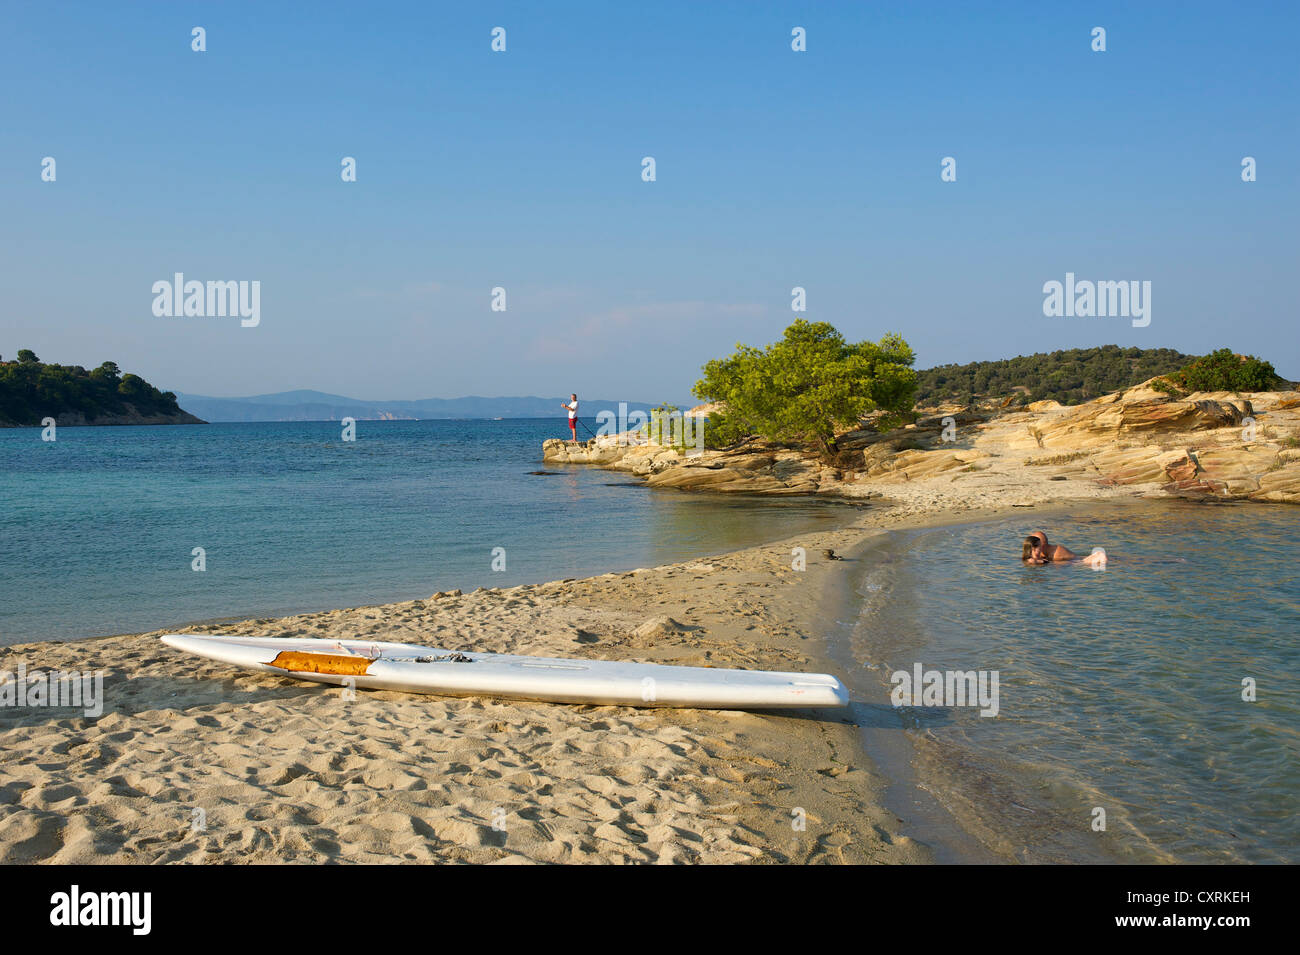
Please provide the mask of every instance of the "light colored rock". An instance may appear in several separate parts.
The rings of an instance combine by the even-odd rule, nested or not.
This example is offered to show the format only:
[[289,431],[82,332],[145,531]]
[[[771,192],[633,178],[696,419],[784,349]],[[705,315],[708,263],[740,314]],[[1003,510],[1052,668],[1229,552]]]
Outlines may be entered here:
[[625,457],[628,449],[610,445],[598,445],[594,439],[576,444],[560,439],[549,439],[543,442],[543,463],[611,464]]
[[1258,478],[1258,490],[1250,496],[1252,500],[1276,503],[1300,504],[1300,462],[1294,462],[1262,474]]
[[1091,456],[1091,462],[1105,481],[1117,484],[1164,483],[1193,479],[1196,474],[1196,467],[1185,448],[1167,451],[1155,444],[1142,447],[1101,452]]
[[1279,456],[1276,449],[1256,444],[1251,446],[1214,448],[1200,451],[1197,455],[1198,470],[1209,479],[1224,484],[1228,493],[1235,496],[1253,494],[1260,489],[1260,476],[1280,465]]
[[699,417],[706,417],[712,414],[722,413],[725,406],[720,402],[713,402],[696,406],[684,412],[684,416]]
[[1150,382],[1076,406],[1063,406],[1050,401],[985,413],[962,409],[919,417],[913,425],[880,434],[871,423],[836,439],[842,453],[831,467],[813,455],[757,442],[729,451],[680,452],[625,436],[609,436],[574,447],[556,439],[544,444],[546,462],[588,463],[641,475],[651,487],[778,495],[815,494],[862,498],[913,499],[927,508],[969,487],[968,498],[987,506],[1002,488],[1002,499],[1037,504],[1120,492],[1124,488],[1151,485],[1145,493],[1205,494],[1270,501],[1294,501],[1296,494],[1292,470],[1300,461],[1300,391],[1255,394],[1197,393],[1178,400],[1150,387]]
[[949,444],[934,450],[911,449],[890,453],[887,448],[873,449],[871,454],[864,454],[865,473],[869,477],[876,477],[884,481],[907,481],[925,478],[948,471],[978,467],[975,463],[988,455],[981,451],[955,448]]

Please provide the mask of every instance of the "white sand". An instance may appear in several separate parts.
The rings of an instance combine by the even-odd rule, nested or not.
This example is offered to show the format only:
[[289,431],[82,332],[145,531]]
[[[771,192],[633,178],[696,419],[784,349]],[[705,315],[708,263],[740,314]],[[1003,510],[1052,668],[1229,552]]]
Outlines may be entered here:
[[[844,710],[789,714],[578,706],[360,691],[350,702],[339,689],[247,672],[181,654],[147,634],[0,649],[0,668],[104,670],[107,704],[98,719],[67,709],[1,708],[0,860],[7,862],[499,862],[915,862],[929,859],[925,849],[899,833],[903,823],[881,807],[882,787]],[[459,649],[775,669],[824,670],[818,602],[847,565],[822,559],[822,548],[847,549],[875,530],[858,527],[652,570],[389,605],[196,627],[184,631],[286,636],[367,637]],[[792,571],[790,550],[795,542],[808,549],[808,571]]]

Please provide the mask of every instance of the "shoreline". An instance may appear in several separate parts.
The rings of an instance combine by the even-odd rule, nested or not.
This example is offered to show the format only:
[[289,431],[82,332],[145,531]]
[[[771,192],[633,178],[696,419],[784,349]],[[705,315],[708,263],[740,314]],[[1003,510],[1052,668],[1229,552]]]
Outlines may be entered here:
[[[863,723],[864,745],[884,776],[895,784],[886,791],[884,805],[907,822],[902,831],[933,848],[938,863],[1173,864],[1201,861],[1236,849],[1195,845],[1172,849],[1158,818],[1142,820],[1095,775],[1097,763],[1075,767],[1072,755],[1023,752],[1014,757],[944,732],[940,722],[932,732],[924,726],[937,720],[905,708],[888,721]],[[999,530],[982,538],[1012,541],[1008,524],[1040,524],[1047,529],[1063,517],[1068,523],[1158,526],[1189,507],[1188,501],[1173,501],[1173,514],[1159,502],[1137,498],[1033,509],[1032,514],[984,513],[973,519],[900,522],[898,538],[864,540],[863,550],[880,552],[877,568],[905,560],[913,568],[908,588],[897,588],[887,600],[874,604],[869,591],[861,591],[868,613],[852,647],[843,646],[837,661],[855,699],[885,711],[889,708],[886,674],[943,650],[943,644],[906,625],[908,594],[926,594],[924,587],[943,586],[922,570],[924,547],[943,547],[944,535],[932,531],[950,525],[960,534],[970,528],[994,526]],[[1056,798],[1071,787],[1087,806],[1116,804],[1108,835],[1097,836],[1078,826],[1073,804]],[[970,626],[966,651],[999,635],[995,626]],[[852,667],[865,665],[874,672],[866,680],[854,680]],[[1255,851],[1276,853],[1276,845],[1263,841]],[[1259,509],[1240,502],[1235,506],[1248,513]],[[906,723],[907,733],[896,733],[898,723]],[[891,640],[893,634],[910,634],[903,640]],[[1120,558],[1128,560],[1130,552],[1121,549]],[[887,570],[884,579],[900,579]],[[1129,759],[1122,749],[1116,759]]]
[[[934,862],[952,856],[911,834],[931,831],[893,810],[917,787],[870,751],[856,699],[852,710],[786,713],[590,707],[365,691],[344,708],[330,689],[184,657],[161,645],[154,632],[0,648],[0,670],[27,658],[28,666],[110,671],[115,705],[96,721],[63,711],[0,711],[6,735],[5,772],[15,781],[16,805],[0,818],[0,861],[168,862],[173,861],[467,861]],[[1006,518],[1015,508],[979,508],[952,514],[900,504],[870,506],[844,524],[709,557],[629,571],[430,599],[265,618],[193,624],[180,632],[366,637],[480,650],[843,673],[825,610],[843,627],[843,605],[854,600],[848,565],[821,558],[825,546],[856,557],[891,530]],[[130,804],[155,789],[182,792],[238,837],[230,844],[185,836],[186,819],[157,820]],[[522,838],[498,837],[487,812],[508,805],[527,823]],[[372,833],[348,843],[358,813],[385,817],[395,831],[376,843]],[[69,811],[102,816],[113,838],[84,831],[54,805],[70,801]],[[243,792],[232,804],[198,767],[209,751],[225,786]],[[286,732],[295,744],[269,755],[249,742]],[[282,818],[304,797],[321,804],[294,824]],[[790,547],[808,548],[807,571],[790,570]],[[103,742],[124,737],[141,745],[131,758]],[[560,753],[525,742],[547,736],[564,740]],[[389,789],[403,790],[406,809],[391,811]],[[62,765],[46,763],[51,742],[68,758]],[[360,792],[349,792],[347,772],[360,772]],[[792,812],[806,818],[806,830],[793,829]],[[434,783],[469,770],[467,781]],[[357,753],[340,764],[340,744]],[[473,731],[455,735],[468,718]],[[436,784],[440,799],[423,798]],[[528,783],[497,783],[518,775]],[[319,828],[334,835],[308,839]]]
[[[902,832],[929,847],[937,864],[1011,864],[1019,861],[999,852],[953,812],[950,793],[933,790],[934,781],[917,768],[921,753],[902,713],[892,706],[888,686],[877,678],[851,679],[855,706],[860,708],[859,729],[861,747],[888,782],[882,804],[904,822]],[[1085,517],[1128,507],[1139,507],[1146,502],[1125,498],[1037,506],[1024,513],[1020,508],[982,509],[968,514],[919,516],[904,520],[858,542],[847,555],[864,563],[860,572],[851,579],[839,581],[840,599],[852,618],[841,623],[837,645],[827,648],[836,671],[843,676],[855,673],[860,664],[854,659],[850,644],[864,599],[858,587],[870,573],[866,558],[894,543],[895,534],[996,523],[1023,515],[1048,524],[1059,519]]]

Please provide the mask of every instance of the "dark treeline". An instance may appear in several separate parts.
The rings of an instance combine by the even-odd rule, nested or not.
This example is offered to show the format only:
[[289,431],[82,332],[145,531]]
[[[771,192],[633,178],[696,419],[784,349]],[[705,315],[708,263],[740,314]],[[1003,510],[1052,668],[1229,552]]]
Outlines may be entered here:
[[1066,404],[1078,404],[1140,383],[1156,376],[1177,372],[1197,357],[1166,348],[1153,349],[1121,348],[1115,344],[1091,348],[1064,350],[1002,360],[940,366],[918,372],[917,405],[954,401],[970,403],[977,397],[1002,397],[1019,394],[1027,401],[1050,399]]
[[122,374],[114,362],[106,362],[91,372],[82,367],[42,363],[32,351],[25,349],[18,351],[17,361],[0,361],[0,425],[39,426],[42,418],[80,412],[88,420],[106,415],[123,415],[133,412],[142,416],[180,414],[175,395],[171,392],[162,392],[135,374]]

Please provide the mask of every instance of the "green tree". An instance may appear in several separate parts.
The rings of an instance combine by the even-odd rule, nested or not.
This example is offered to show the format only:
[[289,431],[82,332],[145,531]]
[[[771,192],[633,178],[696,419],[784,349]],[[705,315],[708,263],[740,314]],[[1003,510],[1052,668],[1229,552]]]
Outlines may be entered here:
[[1178,371],[1165,377],[1185,392],[1208,391],[1225,391],[1248,392],[1274,390],[1285,384],[1271,364],[1256,357],[1236,355],[1230,348],[1221,348],[1194,361]]
[[896,413],[911,410],[916,384],[913,351],[901,337],[890,333],[877,342],[848,343],[830,323],[797,320],[786,329],[782,339],[762,349],[739,344],[731,357],[709,361],[703,368],[704,377],[695,385],[694,394],[703,401],[724,403],[724,412],[709,417],[713,444],[728,443],[751,433],[772,440],[796,440],[812,444],[826,460],[833,461],[838,453],[835,431],[855,426],[865,413],[878,409]]
[[121,378],[117,388],[118,393],[129,400],[148,396],[148,385],[143,379],[136,375],[129,373]]
[[34,351],[29,349],[20,349],[17,353],[17,359],[20,363],[29,364],[40,362]]

